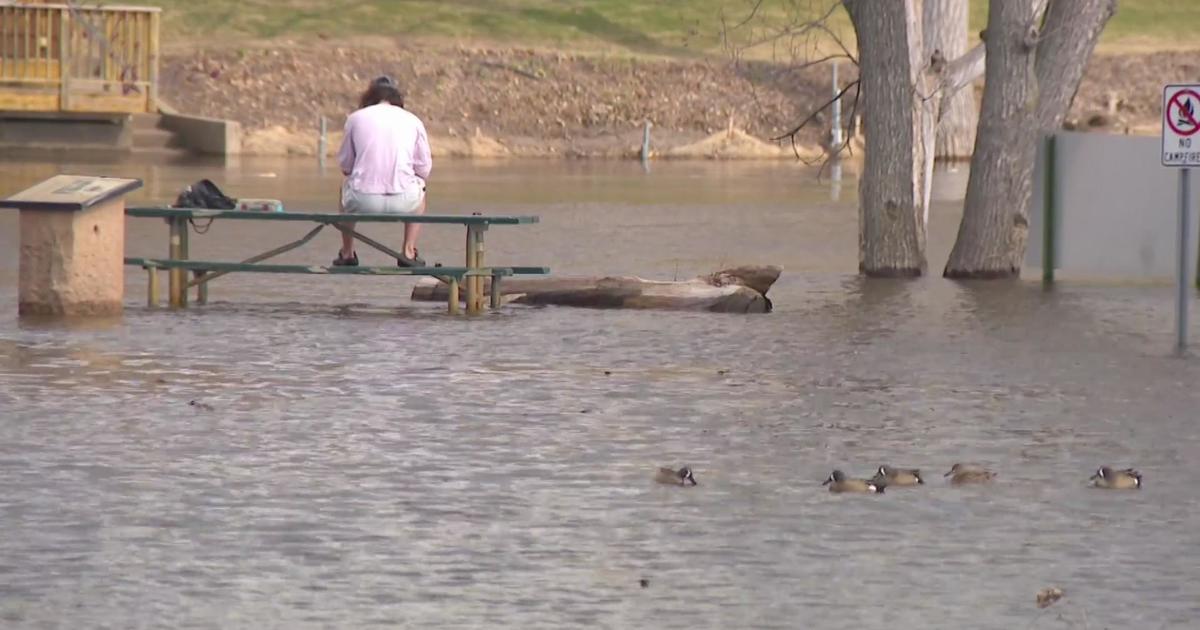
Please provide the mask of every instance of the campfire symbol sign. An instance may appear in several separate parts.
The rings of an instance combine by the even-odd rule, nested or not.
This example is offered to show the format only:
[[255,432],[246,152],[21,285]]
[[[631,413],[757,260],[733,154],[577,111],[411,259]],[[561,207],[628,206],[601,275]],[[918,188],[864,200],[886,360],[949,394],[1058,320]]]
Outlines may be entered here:
[[1200,166],[1200,142],[1196,142],[1200,135],[1200,84],[1177,84],[1164,86],[1162,105],[1162,145],[1161,162],[1163,166],[1178,167],[1191,167]]
[[1176,123],[1176,127],[1183,129],[1193,129],[1196,127],[1195,118],[1195,112],[1193,102],[1190,98],[1185,98],[1181,107],[1178,113],[1178,117]]
[[1185,137],[1191,136],[1200,130],[1200,124],[1197,112],[1197,107],[1200,102],[1200,94],[1190,89],[1186,89],[1176,92],[1168,101],[1165,116],[1167,124],[1175,134]]

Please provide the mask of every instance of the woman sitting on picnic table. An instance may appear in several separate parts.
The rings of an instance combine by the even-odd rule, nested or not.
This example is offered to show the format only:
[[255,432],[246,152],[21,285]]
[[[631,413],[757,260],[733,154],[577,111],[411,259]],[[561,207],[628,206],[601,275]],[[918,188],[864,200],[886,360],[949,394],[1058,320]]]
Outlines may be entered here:
[[[359,109],[349,115],[345,125],[343,140],[337,155],[340,168],[346,177],[341,189],[341,212],[367,214],[423,214],[426,208],[425,187],[433,163],[425,127],[418,117],[404,109],[403,96],[395,82],[386,75],[373,80],[361,97]],[[416,245],[420,223],[406,223],[402,256],[397,262],[400,267],[425,267],[425,261],[419,257]],[[358,258],[353,246],[354,223],[346,223],[338,256],[332,263],[336,266],[358,266]]]

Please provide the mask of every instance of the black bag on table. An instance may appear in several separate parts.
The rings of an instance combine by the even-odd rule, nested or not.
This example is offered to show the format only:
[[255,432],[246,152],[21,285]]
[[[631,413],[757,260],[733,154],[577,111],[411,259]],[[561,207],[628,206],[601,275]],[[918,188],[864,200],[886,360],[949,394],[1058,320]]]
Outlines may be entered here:
[[173,207],[186,208],[198,208],[228,210],[236,208],[236,200],[226,195],[209,179],[202,179],[182,191],[178,196]]

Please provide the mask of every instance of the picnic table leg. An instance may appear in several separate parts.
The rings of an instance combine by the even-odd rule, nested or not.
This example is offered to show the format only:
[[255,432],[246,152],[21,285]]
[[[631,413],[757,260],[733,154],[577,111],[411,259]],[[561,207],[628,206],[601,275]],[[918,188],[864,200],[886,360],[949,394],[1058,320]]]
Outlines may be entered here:
[[151,266],[144,267],[148,274],[147,302],[149,308],[157,308],[159,305],[159,284],[158,271],[157,267]]
[[[172,260],[181,260],[186,258],[184,242],[186,238],[186,219],[178,217],[169,218],[169,248],[168,257]],[[181,269],[168,269],[168,281],[169,305],[173,308],[179,308],[186,305],[185,270]]]
[[459,298],[459,281],[458,277],[450,277],[448,285],[448,314],[453,315],[458,315],[460,307]]
[[491,278],[490,295],[490,308],[494,310],[500,308],[502,299],[500,284],[501,282],[501,276],[498,274],[493,274]]
[[[180,255],[183,260],[190,260],[189,243],[189,223],[190,219],[180,218],[180,225],[181,247]],[[186,270],[181,270],[180,281],[181,279],[181,295],[182,301],[181,306],[185,308],[188,306],[189,296],[187,284],[188,274]]]
[[208,283],[205,277],[208,273],[204,270],[195,270],[193,273],[193,282],[196,283],[197,289],[197,303],[203,305],[208,304]]
[[[467,225],[466,259],[465,265],[469,271],[478,267],[477,258],[477,249],[476,245],[479,234],[475,225]],[[466,308],[467,314],[477,314],[477,286],[474,281],[475,277],[467,275],[464,280],[466,292]]]
[[[475,267],[477,270],[483,268],[484,264],[484,246],[486,226],[481,225],[476,227],[475,249]],[[475,296],[474,313],[481,313],[483,309],[484,297],[484,280],[483,276],[476,275],[470,279],[475,284]]]

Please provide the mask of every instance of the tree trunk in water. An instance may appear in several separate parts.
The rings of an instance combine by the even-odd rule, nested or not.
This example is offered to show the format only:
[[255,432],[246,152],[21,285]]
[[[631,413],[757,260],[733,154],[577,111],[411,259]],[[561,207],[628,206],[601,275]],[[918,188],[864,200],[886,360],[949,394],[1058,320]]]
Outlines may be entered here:
[[1034,124],[1037,87],[1034,66],[1035,41],[1032,30],[1036,24],[1034,13],[1035,0],[1008,0],[989,3],[989,17],[986,35],[986,77],[977,141],[967,188],[966,206],[956,242],[945,272],[946,277],[1008,277],[1018,274],[1028,226],[1025,206],[1031,195],[1033,163],[1037,133]]
[[866,144],[863,170],[860,182],[859,218],[860,272],[870,277],[920,276],[926,268],[924,218],[926,169],[924,148],[923,107],[936,99],[920,99],[918,93],[925,83],[920,27],[920,0],[889,1],[867,0],[844,0],[858,40],[861,89]]
[[1034,159],[1039,138],[1060,128],[1102,29],[1116,9],[1116,0],[1052,0],[1043,20],[1038,9],[1046,0],[1012,0],[990,3],[986,45],[986,79],[975,153],[972,160],[963,219],[944,276],[956,278],[1006,278],[1019,276],[1028,236],[1028,207],[1031,199]]
[[[966,53],[968,48],[969,10],[969,0],[924,0],[923,15],[923,33],[926,60],[936,57],[946,60],[956,59]],[[969,160],[973,150],[978,119],[973,88],[966,86],[944,100],[941,105],[941,114],[936,133],[935,159],[939,161],[962,161]]]
[[[530,305],[552,305],[597,308],[684,310],[732,313],[762,313],[771,311],[772,305],[766,294],[782,272],[779,266],[743,266],[722,270],[706,276],[679,282],[652,281],[634,277],[618,277],[516,278],[504,279],[500,288],[505,302]],[[448,287],[437,279],[424,278],[414,286],[411,297],[415,301],[444,301],[448,299]],[[486,279],[484,291],[490,291],[490,279]]]

